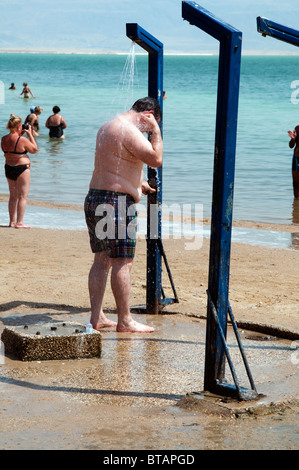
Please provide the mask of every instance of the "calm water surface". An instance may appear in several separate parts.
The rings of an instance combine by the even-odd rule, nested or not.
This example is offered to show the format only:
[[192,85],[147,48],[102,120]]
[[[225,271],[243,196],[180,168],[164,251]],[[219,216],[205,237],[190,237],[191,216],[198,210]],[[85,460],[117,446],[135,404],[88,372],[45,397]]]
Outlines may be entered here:
[[[129,83],[130,77],[125,65],[130,59],[129,55],[85,55],[0,53],[0,76],[5,92],[4,102],[0,106],[0,136],[6,133],[5,127],[10,113],[20,115],[24,120],[32,104],[43,106],[43,111],[40,117],[41,131],[38,139],[39,153],[32,157],[32,176],[30,199],[79,204],[83,203],[93,168],[94,150],[97,131],[101,124],[116,114],[129,108],[135,99],[147,95],[147,56],[137,55],[135,60],[133,88]],[[235,181],[234,208],[234,219],[293,224],[299,222],[294,205],[291,174],[292,151],[288,147],[287,131],[299,123],[298,103],[291,100],[293,82],[297,79],[298,61],[296,57],[270,57],[244,56],[242,60]],[[214,56],[164,56],[164,88],[168,96],[164,103],[163,124],[164,152],[163,175],[163,200],[165,204],[202,204],[204,217],[210,217],[212,192],[218,58]],[[68,125],[65,141],[50,141],[44,124],[55,104],[59,105]],[[37,99],[25,100],[18,97],[26,80]],[[9,192],[3,170],[0,174],[0,194]],[[11,82],[16,83],[17,91],[8,90]]]

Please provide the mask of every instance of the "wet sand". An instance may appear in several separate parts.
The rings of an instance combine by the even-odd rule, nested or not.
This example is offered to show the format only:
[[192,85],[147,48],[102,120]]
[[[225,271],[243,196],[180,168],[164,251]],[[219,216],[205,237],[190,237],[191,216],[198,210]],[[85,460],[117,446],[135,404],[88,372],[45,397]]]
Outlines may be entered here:
[[[89,245],[88,234],[83,231],[43,229],[18,230],[1,226],[0,230],[1,234],[2,254],[0,268],[2,282],[1,297],[1,311],[18,308],[19,305],[35,308],[44,305],[51,307],[66,305],[71,307],[89,309],[89,300],[87,286],[87,277],[93,258]],[[265,324],[271,324],[288,329],[298,329],[298,296],[299,254],[298,250],[274,248],[233,243],[231,253],[230,282],[230,291],[229,298],[236,320]],[[202,316],[206,315],[206,294],[209,265],[209,239],[204,239],[200,249],[189,249],[195,246],[194,241],[179,239],[171,239],[162,241],[179,299],[179,304],[170,305],[166,311]],[[144,239],[139,238],[132,273],[132,285],[131,306],[144,305],[146,289],[146,244]],[[105,308],[109,310],[116,308],[109,284],[105,296]],[[173,296],[165,269],[162,280],[167,298]]]
[[[1,419],[0,448],[7,449],[235,449],[273,448],[288,449],[299,448],[297,424],[299,410],[296,403],[281,408],[280,413],[249,421],[202,414],[176,407],[178,400],[186,393],[201,389],[203,378],[207,280],[208,276],[209,241],[205,239],[199,250],[186,250],[184,239],[170,239],[163,242],[180,303],[168,306],[164,311],[165,315],[152,316],[144,314],[135,314],[139,320],[155,327],[157,331],[150,335],[117,334],[114,330],[103,331],[103,357],[99,359],[75,361],[54,361],[23,363],[10,357],[0,366],[1,378]],[[89,320],[89,305],[87,278],[93,256],[90,251],[87,232],[78,231],[34,229],[23,231],[0,226],[2,253],[0,265],[1,280],[0,333],[6,325],[55,321],[82,321],[83,325]],[[230,301],[236,319],[242,332],[248,328],[266,335],[280,337],[277,350],[269,343],[263,343],[264,351],[254,341],[247,346],[253,350],[252,359],[258,383],[262,388],[271,382],[271,374],[286,363],[286,375],[292,384],[298,380],[298,367],[292,367],[289,358],[290,341],[299,338],[298,317],[298,251],[233,243],[231,256]],[[146,244],[144,238],[137,242],[136,258],[133,265],[131,307],[144,306],[146,291]],[[115,319],[115,305],[109,284],[105,297],[105,309]],[[166,296],[172,295],[165,269],[162,280]],[[253,355],[263,353],[263,369],[257,369],[259,358]],[[285,230],[285,226],[276,226],[277,230]],[[283,388],[285,377],[281,382]]]

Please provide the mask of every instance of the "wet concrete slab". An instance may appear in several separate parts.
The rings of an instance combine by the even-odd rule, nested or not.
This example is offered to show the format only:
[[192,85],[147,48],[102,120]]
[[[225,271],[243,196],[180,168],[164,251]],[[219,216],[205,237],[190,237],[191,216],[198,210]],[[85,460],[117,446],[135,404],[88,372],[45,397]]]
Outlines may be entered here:
[[[190,393],[202,393],[205,356],[205,335],[206,324],[204,320],[180,315],[140,315],[135,316],[139,321],[155,326],[155,332],[148,334],[117,333],[112,330],[105,330],[101,331],[102,343],[102,357],[95,362],[97,368],[101,368],[101,379],[104,383],[108,371],[110,384],[115,384],[112,388],[116,391],[120,388],[118,371],[121,365],[122,372],[121,387],[131,393],[141,396],[149,391],[158,395],[173,395],[174,400]],[[260,400],[252,400],[252,406],[269,403],[299,398],[299,378],[298,369],[299,357],[298,342],[241,329],[240,332],[244,349]],[[247,374],[232,330],[229,326],[228,331],[227,342],[240,386],[250,390]],[[227,364],[225,379],[229,384],[235,384]],[[77,368],[83,373],[87,365],[93,365],[78,361]],[[63,367],[73,369],[74,364],[70,362]],[[41,331],[48,324],[43,322],[39,324]],[[63,322],[57,321],[51,325],[62,326]]]
[[[205,340],[206,320],[178,314],[156,315],[135,314],[133,318],[155,327],[155,332],[148,334],[119,333],[109,329],[102,331],[102,350],[101,357],[86,359],[23,362],[10,355],[3,357],[0,366],[1,395],[5,430],[13,423],[16,431],[23,429],[25,420],[24,400],[34,400],[48,422],[55,422],[59,413],[59,420],[66,419],[70,428],[81,425],[81,436],[88,432],[86,420],[96,426],[94,420],[98,410],[102,410],[98,417],[106,429],[110,428],[117,414],[122,422],[132,414],[147,422],[146,427],[157,426],[159,413],[163,414],[165,422],[165,441],[162,446],[167,445],[166,428],[181,420],[196,416],[202,422],[212,419],[229,420],[241,417],[276,415],[299,405],[299,355],[298,342],[244,329],[239,330],[246,355],[259,397],[255,400],[241,402],[204,391]],[[240,386],[251,389],[233,331],[229,326],[227,341]],[[51,322],[58,323],[72,321],[84,324],[88,323],[88,313],[82,313],[63,315],[59,312],[50,312]],[[227,365],[225,378],[230,385],[234,382]],[[14,321],[21,325],[26,319],[19,313]],[[130,439],[118,442],[119,448],[127,448]],[[51,436],[56,446],[66,447]],[[37,434],[37,428],[31,423],[33,435]],[[78,413],[85,417],[79,425]],[[41,318],[46,318],[46,312],[40,312]],[[182,440],[188,437],[184,431]],[[116,315],[112,313],[111,318],[116,320]],[[64,425],[60,424],[62,434]],[[37,317],[31,316],[36,323]],[[27,414],[28,422],[31,414]],[[191,444],[186,442],[186,448]]]
[[88,332],[86,326],[75,322],[57,322],[55,323],[46,323],[32,324],[12,327],[6,326],[1,335],[1,340],[4,346],[6,354],[10,354],[23,361],[54,360],[100,357],[101,353],[101,333],[95,330]]

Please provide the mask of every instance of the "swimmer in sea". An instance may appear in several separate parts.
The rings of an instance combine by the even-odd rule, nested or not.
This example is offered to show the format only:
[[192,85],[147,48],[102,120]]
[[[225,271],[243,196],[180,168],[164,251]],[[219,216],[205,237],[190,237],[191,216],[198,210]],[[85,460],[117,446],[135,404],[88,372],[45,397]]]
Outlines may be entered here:
[[24,82],[23,85],[23,89],[20,95],[19,94],[20,98],[24,93],[24,98],[27,99],[31,98],[30,97],[30,93],[34,99],[35,97],[28,86],[27,82]]
[[52,138],[59,138],[63,139],[65,137],[64,134],[63,130],[67,127],[66,121],[65,121],[64,117],[59,115],[60,110],[59,106],[54,106],[53,109],[53,115],[49,116],[49,117],[46,122],[45,126],[49,129],[49,137]]
[[43,108],[39,106],[35,106],[37,107],[31,107],[30,109],[31,113],[26,117],[24,124],[30,124],[32,131],[34,137],[36,137],[40,135],[38,133],[40,129],[39,122],[39,116],[43,110]]

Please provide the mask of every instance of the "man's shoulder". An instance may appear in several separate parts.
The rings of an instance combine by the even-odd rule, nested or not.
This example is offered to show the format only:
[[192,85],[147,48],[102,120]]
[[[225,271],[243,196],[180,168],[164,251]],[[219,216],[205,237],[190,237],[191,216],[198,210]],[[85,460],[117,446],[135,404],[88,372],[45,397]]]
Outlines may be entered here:
[[137,131],[137,128],[132,122],[121,115],[119,115],[108,121],[100,128],[99,132],[110,132],[114,134],[117,133],[119,137],[125,137],[126,133],[135,132]]

